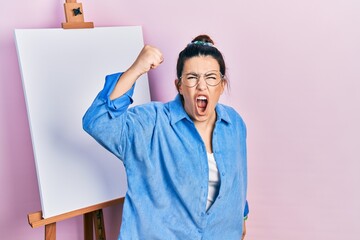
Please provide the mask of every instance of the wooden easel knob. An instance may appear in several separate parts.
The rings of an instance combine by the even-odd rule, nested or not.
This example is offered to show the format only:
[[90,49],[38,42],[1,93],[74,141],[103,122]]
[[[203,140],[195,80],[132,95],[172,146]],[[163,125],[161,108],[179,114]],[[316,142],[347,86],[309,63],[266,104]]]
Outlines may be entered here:
[[77,3],[76,0],[66,0],[66,3],[64,3],[64,7],[66,20],[66,22],[61,24],[64,29],[85,28],[94,28],[94,26],[93,22],[84,22],[84,17],[82,3]]

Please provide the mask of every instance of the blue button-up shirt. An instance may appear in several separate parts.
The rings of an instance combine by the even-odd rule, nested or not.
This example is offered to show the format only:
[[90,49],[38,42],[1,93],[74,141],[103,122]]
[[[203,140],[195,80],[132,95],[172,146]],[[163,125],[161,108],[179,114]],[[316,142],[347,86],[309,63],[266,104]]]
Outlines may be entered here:
[[218,103],[216,109],[217,118],[212,137],[212,146],[214,155],[218,168],[221,182],[218,196],[210,209],[206,211],[209,169],[205,145],[193,122],[184,109],[179,94],[174,101],[164,103],[153,102],[127,109],[132,102],[132,95],[134,87],[121,97],[112,101],[109,96],[121,74],[107,75],[104,88],[98,95],[86,113],[83,119],[83,128],[101,144],[123,161],[126,171],[128,182],[128,187],[123,208],[123,216],[119,239],[129,240],[154,239],[170,240],[175,239],[183,240],[212,239],[237,240],[241,239],[244,217],[247,213],[246,191],[247,185],[246,140],[246,128],[242,119],[234,109]]

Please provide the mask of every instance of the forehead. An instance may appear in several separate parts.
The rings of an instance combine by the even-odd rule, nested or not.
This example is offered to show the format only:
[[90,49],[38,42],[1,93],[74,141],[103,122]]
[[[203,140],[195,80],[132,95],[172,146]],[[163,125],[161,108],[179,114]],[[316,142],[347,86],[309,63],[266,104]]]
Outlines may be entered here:
[[203,73],[207,72],[211,70],[220,70],[220,67],[216,59],[215,59],[211,56],[198,56],[187,59],[186,62],[185,60],[183,71],[185,73],[192,72],[199,73]]

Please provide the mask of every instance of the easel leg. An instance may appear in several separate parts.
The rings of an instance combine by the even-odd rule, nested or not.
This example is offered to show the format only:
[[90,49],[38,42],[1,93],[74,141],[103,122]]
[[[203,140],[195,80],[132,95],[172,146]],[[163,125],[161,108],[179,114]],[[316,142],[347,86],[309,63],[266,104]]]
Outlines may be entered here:
[[104,221],[103,217],[103,213],[102,209],[98,210],[93,212],[93,217],[95,228],[95,232],[96,240],[106,240],[105,231]]
[[56,240],[56,223],[50,223],[52,224],[45,225],[45,240]]
[[84,239],[87,240],[93,240],[93,212],[88,213],[84,214],[83,218],[84,226]]
[[106,240],[104,222],[102,209],[96,211],[84,214],[84,239],[87,240],[93,240],[94,232],[94,225],[95,227],[95,239],[98,240]]

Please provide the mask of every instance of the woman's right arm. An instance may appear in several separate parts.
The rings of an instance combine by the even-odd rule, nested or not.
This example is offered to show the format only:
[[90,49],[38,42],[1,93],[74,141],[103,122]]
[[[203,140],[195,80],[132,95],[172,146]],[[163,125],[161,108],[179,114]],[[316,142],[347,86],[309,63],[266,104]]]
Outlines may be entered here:
[[122,159],[122,151],[121,150],[128,140],[128,131],[125,131],[126,122],[128,117],[127,110],[132,101],[132,96],[134,88],[134,84],[141,75],[158,66],[162,61],[162,56],[159,50],[149,46],[145,46],[142,50],[133,64],[126,72],[110,75],[106,77],[105,85],[102,91],[97,96],[83,117],[83,128],[88,133],[97,141],[107,149]]
[[110,100],[113,100],[121,96],[131,89],[131,88],[138,78],[145,73],[146,73],[151,69],[153,69],[160,65],[163,61],[162,53],[156,48],[146,45],[145,45],[139,54],[136,60],[128,70],[122,74],[115,87],[110,95]]

